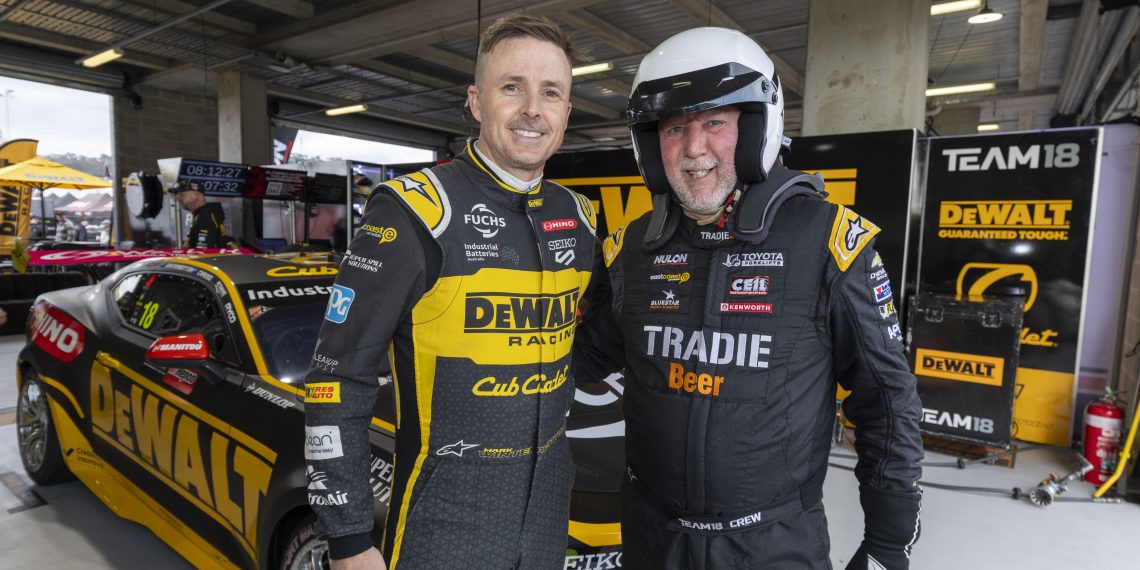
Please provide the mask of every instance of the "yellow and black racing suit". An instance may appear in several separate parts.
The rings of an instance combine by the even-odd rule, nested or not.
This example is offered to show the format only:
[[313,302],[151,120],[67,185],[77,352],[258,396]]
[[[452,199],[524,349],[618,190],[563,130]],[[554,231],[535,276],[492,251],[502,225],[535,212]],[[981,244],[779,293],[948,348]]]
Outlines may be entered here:
[[192,212],[191,226],[185,244],[186,248],[218,248],[237,247],[236,242],[227,233],[224,222],[225,214],[221,204],[212,202],[205,204]]
[[386,182],[375,189],[333,287],[312,366],[306,380],[306,456],[310,473],[309,503],[317,513],[333,558],[343,558],[367,550],[373,522],[373,495],[369,485],[369,425],[377,395],[379,371],[391,367],[396,388],[397,420],[393,490],[381,549],[391,568],[561,568],[565,552],[572,467],[564,424],[574,393],[569,367],[577,304],[589,281],[593,265],[595,216],[589,200],[546,180],[524,193],[509,186],[471,146],[457,160]]

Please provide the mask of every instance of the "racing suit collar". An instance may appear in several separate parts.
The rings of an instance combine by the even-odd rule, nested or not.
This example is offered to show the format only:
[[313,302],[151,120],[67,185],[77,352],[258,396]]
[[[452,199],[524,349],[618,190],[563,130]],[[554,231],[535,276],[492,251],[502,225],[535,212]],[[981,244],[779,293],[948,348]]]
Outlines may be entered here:
[[513,193],[529,194],[538,192],[542,181],[542,176],[530,181],[524,181],[506,171],[492,161],[477,148],[476,140],[468,143],[468,153],[475,165],[487,173],[501,186],[506,190]]

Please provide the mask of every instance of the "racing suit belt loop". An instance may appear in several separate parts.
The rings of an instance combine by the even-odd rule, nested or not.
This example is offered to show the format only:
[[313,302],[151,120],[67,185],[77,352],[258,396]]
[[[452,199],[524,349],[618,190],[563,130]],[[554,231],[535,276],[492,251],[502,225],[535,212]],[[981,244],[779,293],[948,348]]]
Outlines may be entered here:
[[[820,471],[793,493],[764,505],[721,516],[679,514],[670,512],[673,517],[665,525],[669,531],[698,535],[721,535],[741,532],[764,525],[772,523],[810,508],[822,500],[823,475],[824,471]],[[665,509],[662,501],[639,481],[632,468],[627,468],[627,476],[644,497],[657,503],[659,507],[668,512],[672,509]]]

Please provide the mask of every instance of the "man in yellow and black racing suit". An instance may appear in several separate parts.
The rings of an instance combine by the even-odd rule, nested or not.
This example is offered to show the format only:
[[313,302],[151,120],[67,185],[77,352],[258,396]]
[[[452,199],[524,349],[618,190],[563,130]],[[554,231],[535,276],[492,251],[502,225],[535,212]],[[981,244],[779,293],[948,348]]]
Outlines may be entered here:
[[[373,192],[333,287],[306,387],[306,457],[312,482],[307,495],[329,544],[330,557],[344,567],[382,567],[369,537],[374,515],[369,478],[370,447],[367,433],[379,387],[377,377],[387,359],[395,383],[397,412],[393,490],[380,550],[391,568],[562,568],[566,544],[573,470],[564,428],[574,389],[570,375],[570,354],[578,302],[590,280],[595,248],[595,216],[590,201],[541,177],[544,162],[560,143],[569,109],[569,63],[562,45],[523,35],[510,36],[489,51],[471,106],[483,134],[452,162],[384,182]],[[540,78],[552,68],[526,68],[544,57],[558,72],[550,82]],[[523,26],[558,27],[549,21],[523,16]],[[517,115],[506,108],[518,102]]]

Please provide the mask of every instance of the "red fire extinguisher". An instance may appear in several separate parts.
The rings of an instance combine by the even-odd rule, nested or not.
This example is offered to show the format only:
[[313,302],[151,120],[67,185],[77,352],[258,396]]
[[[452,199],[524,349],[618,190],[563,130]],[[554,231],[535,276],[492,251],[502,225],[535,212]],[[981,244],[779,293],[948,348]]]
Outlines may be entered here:
[[1105,396],[1099,400],[1091,402],[1086,409],[1084,417],[1084,455],[1094,468],[1084,475],[1088,482],[1098,485],[1105,482],[1115,470],[1120,449],[1120,441],[1124,426],[1124,408],[1109,387]]

